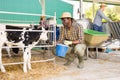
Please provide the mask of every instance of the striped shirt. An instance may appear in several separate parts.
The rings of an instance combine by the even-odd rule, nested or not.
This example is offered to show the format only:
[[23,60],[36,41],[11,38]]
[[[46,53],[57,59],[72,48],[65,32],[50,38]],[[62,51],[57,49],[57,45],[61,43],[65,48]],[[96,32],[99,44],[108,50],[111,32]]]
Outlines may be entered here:
[[65,40],[71,40],[69,41],[79,40],[82,44],[84,40],[84,36],[83,27],[79,24],[74,21],[73,21],[72,25],[69,30],[67,27],[61,27],[60,32],[59,42],[63,42]]

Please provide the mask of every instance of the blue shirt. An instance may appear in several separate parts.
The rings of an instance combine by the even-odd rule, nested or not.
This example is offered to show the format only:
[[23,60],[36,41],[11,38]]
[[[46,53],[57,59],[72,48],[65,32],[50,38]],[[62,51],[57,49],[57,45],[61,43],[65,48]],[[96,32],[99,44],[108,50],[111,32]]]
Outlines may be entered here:
[[99,26],[103,25],[102,24],[102,20],[103,18],[107,20],[108,21],[112,21],[107,17],[106,17],[101,9],[98,9],[95,16],[93,23],[94,24],[98,25]]

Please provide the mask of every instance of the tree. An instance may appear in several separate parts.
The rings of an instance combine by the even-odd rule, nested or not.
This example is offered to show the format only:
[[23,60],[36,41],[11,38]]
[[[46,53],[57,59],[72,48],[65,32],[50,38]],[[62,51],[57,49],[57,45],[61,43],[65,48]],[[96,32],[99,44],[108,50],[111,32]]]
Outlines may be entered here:
[[[108,16],[111,20],[116,21],[120,21],[120,13],[119,15],[120,11],[120,7],[118,6],[110,7],[108,6],[105,11],[106,12],[104,12],[106,16]],[[91,5],[86,11],[86,17],[92,20],[94,19],[93,14],[93,6]],[[94,11],[96,15],[96,11],[97,11],[99,7],[98,4],[95,4],[94,7]],[[106,20],[102,20],[105,22],[106,22]]]
[[92,20],[94,19],[93,14],[93,12],[96,12],[99,7],[95,4],[94,6],[94,10],[93,11],[93,6],[91,6],[90,9],[89,7],[87,11],[86,9],[86,17]]
[[120,7],[116,6],[114,6],[111,10],[109,7],[109,11],[106,12],[109,18],[113,20],[114,21],[119,21],[120,20],[119,16],[120,18],[120,13],[119,15],[120,11]]

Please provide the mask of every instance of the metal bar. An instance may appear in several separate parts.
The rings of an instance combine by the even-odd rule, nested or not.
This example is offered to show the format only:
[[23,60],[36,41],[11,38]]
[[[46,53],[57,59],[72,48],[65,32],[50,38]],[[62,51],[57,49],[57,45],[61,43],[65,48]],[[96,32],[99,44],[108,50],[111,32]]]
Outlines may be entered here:
[[116,38],[120,39],[120,27],[119,22],[116,22],[116,29],[117,31],[115,32],[119,33],[117,35],[118,37]]
[[110,32],[112,33],[112,37],[115,38],[116,38],[115,31],[113,27],[113,24],[115,23],[111,22],[109,23],[110,27]]
[[[11,47],[7,46],[6,47],[4,46],[2,47],[0,47],[1,48],[19,48],[28,47],[30,46],[9,46]],[[51,45],[46,45],[34,46],[35,47],[53,47],[54,45],[55,44]]]
[[117,22],[114,22],[114,26],[113,27],[115,31],[116,39],[118,39],[120,34],[119,33],[117,27]]
[[[55,58],[51,58],[53,59],[41,60],[31,61],[31,63],[42,62],[51,61],[55,61]],[[6,66],[7,65],[12,65],[19,64],[23,64],[25,62],[16,62],[12,63],[6,63],[2,64]]]
[[86,56],[88,60],[89,52],[89,47],[87,47],[86,52]]
[[[7,29],[4,31],[23,31],[36,32],[43,32],[43,30],[30,30],[32,29],[28,30],[24,30],[14,29]],[[44,30],[47,32],[53,32],[55,31],[49,30]],[[3,32],[3,30],[0,30],[1,31]]]
[[10,20],[4,19],[0,19],[0,21],[4,21],[15,22],[40,22],[38,21],[31,21],[25,20],[27,21],[21,20]]
[[[2,11],[0,11],[0,13],[9,14],[15,14],[20,15],[24,15],[37,16],[42,16],[42,14],[33,14],[35,13],[31,14],[33,13],[29,14],[31,13],[26,13],[14,12]],[[55,16],[45,15],[46,16],[50,17],[54,17]]]
[[96,57],[95,57],[97,60],[98,56],[98,47],[94,47],[96,48]]
[[37,61],[39,60],[33,61],[30,62],[32,63],[41,62],[52,61],[56,59],[54,58],[50,59],[42,60]]

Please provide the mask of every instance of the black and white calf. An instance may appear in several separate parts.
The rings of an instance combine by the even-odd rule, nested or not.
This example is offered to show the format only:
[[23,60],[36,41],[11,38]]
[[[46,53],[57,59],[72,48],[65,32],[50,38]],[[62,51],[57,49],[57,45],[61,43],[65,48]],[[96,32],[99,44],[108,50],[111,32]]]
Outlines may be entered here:
[[[31,69],[31,62],[30,64],[31,56],[31,49],[41,40],[45,40],[45,42],[48,38],[47,37],[47,31],[42,27],[37,26],[33,26],[33,28],[25,28],[15,27],[13,26],[0,24],[0,68],[2,72],[6,72],[6,71],[2,63],[2,48],[4,45],[5,43],[8,47],[15,46],[21,46],[23,49],[23,60],[24,58],[23,63],[23,71],[26,72],[27,72],[27,69]],[[33,31],[36,30],[42,30],[38,32],[39,31]],[[11,29],[15,31],[10,31]]]

